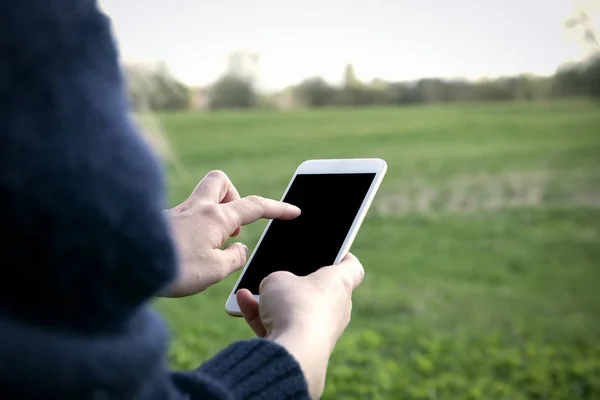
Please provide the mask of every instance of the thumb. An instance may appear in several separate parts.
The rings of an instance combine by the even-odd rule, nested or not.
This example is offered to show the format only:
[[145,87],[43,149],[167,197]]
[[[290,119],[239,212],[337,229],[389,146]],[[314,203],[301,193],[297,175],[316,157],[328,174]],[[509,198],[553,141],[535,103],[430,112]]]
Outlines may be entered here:
[[343,279],[347,286],[351,291],[357,288],[363,281],[365,272],[363,267],[359,260],[352,253],[348,253],[341,262],[337,265],[332,267],[339,269]]
[[364,278],[364,268],[358,259],[353,254],[348,253],[339,264],[324,267],[312,274],[320,277],[317,279],[322,279],[321,273],[322,274],[329,277],[326,279],[341,279],[346,289],[351,292],[361,284]]
[[259,311],[259,304],[250,291],[246,289],[240,289],[236,294],[236,298],[241,312],[248,325],[258,337],[266,337],[266,330],[261,321]]

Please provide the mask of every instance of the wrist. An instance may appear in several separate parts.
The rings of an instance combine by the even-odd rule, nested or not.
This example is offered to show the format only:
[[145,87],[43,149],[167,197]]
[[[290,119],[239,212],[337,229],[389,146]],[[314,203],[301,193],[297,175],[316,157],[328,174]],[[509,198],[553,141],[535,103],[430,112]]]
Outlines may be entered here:
[[333,350],[333,346],[329,342],[327,335],[306,329],[287,329],[283,331],[274,331],[266,338],[285,348],[292,357],[298,362],[307,382],[310,394],[314,398],[319,398],[323,391],[327,369],[329,359]]

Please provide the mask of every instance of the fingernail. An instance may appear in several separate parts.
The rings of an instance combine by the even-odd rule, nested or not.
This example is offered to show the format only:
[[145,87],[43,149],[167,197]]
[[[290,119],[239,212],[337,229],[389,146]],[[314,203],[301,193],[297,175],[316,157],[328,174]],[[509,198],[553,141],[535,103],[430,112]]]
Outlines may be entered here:
[[242,244],[243,247],[245,251],[246,257],[247,259],[249,255],[249,251],[248,247],[244,244]]

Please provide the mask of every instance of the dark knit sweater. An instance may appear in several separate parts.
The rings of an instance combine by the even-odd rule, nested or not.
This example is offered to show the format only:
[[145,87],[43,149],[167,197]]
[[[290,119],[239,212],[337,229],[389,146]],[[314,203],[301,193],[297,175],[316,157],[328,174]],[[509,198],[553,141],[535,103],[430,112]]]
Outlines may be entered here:
[[[280,346],[265,340],[238,341],[192,372],[169,372],[166,367],[168,336],[162,320],[149,307],[149,301],[175,277],[177,260],[165,215],[165,189],[163,172],[131,121],[116,49],[112,39],[109,20],[97,10],[96,0],[0,0],[0,231],[0,271],[0,399],[271,399],[308,397],[306,383],[297,362]],[[198,323],[219,323],[198,318]]]

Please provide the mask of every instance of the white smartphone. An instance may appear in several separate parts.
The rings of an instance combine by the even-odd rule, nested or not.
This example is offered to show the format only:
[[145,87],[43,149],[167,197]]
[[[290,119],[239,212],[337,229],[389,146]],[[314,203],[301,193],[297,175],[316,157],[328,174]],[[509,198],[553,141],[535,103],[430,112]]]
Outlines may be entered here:
[[387,170],[387,163],[381,159],[327,159],[305,161],[297,169],[284,193],[282,201],[298,206],[302,211],[300,216],[290,221],[270,220],[226,302],[226,312],[232,316],[241,316],[235,293],[242,288],[248,289],[259,300],[259,284],[268,275],[279,270],[285,270],[300,276],[305,276],[325,266],[339,263],[348,252]]

